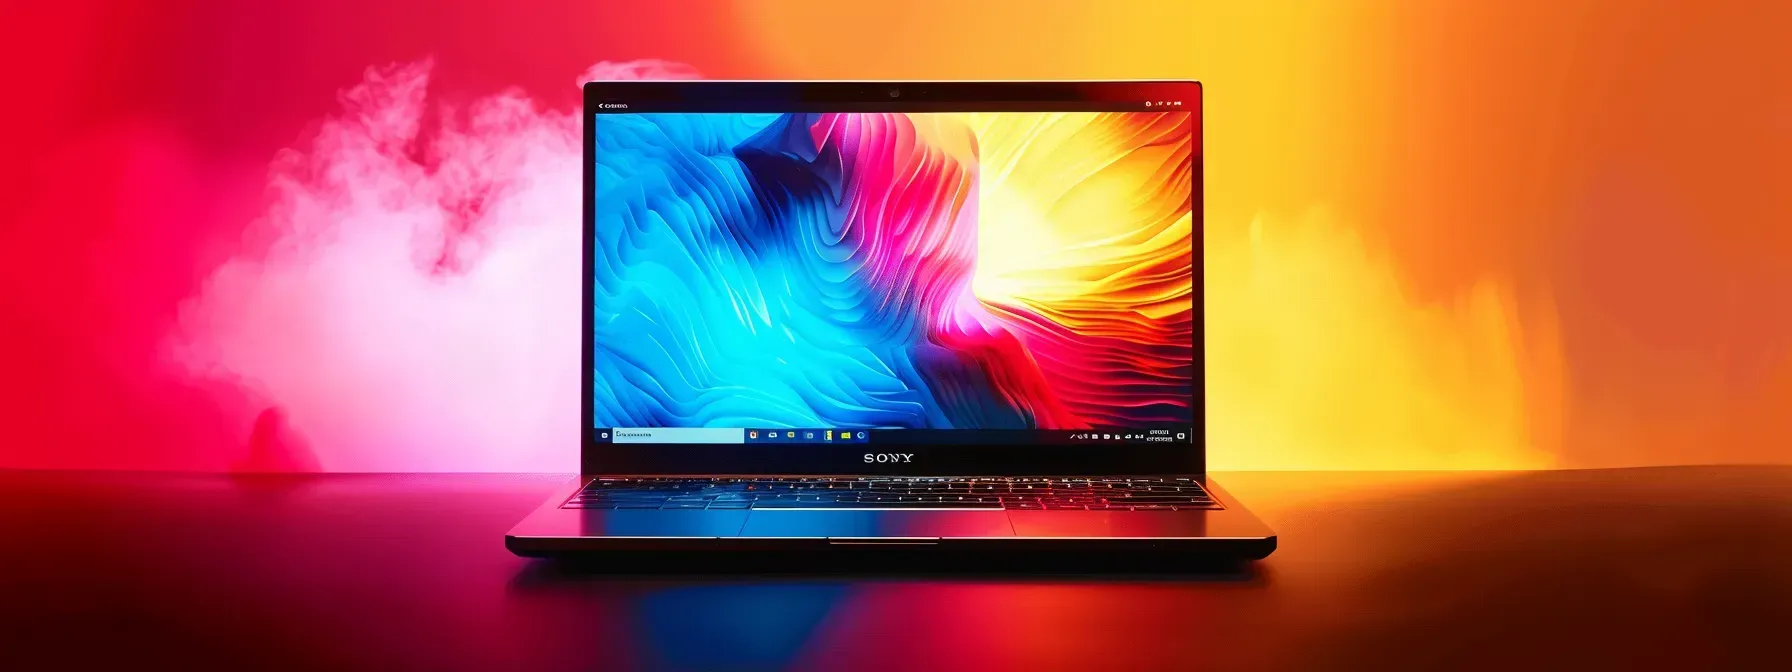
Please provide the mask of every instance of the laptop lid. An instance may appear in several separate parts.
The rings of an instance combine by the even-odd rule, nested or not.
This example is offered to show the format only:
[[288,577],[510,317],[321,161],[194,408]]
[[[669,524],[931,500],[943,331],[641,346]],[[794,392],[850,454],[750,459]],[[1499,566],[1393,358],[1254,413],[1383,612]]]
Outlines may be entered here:
[[1202,313],[1195,240],[1202,224],[1201,86],[1193,81],[1045,82],[647,82],[589,82],[584,89],[584,207],[582,470],[588,474],[859,474],[970,475],[1203,473],[1205,467]]

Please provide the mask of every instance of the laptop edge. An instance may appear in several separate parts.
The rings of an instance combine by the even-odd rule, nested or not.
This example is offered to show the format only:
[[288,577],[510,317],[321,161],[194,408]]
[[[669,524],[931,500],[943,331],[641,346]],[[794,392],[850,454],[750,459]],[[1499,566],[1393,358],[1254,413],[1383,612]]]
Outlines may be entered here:
[[[1196,233],[1200,229],[1202,206],[1200,131],[1201,86],[1193,81],[1022,82],[633,82],[591,82],[584,87],[582,213],[584,222],[581,471],[506,535],[506,547],[518,555],[540,557],[633,551],[817,550],[889,545],[945,550],[1122,552],[1156,550],[1250,559],[1266,557],[1276,548],[1276,535],[1206,475],[1204,386],[1194,383],[1188,407],[1195,421],[1188,442],[1143,441],[1092,444],[1071,433],[1036,442],[966,444],[931,434],[929,442],[627,443],[594,419],[594,304],[597,119],[604,114],[694,110],[730,113],[778,113],[800,111],[1030,111],[1053,112],[1170,109],[1191,111],[1194,125],[1191,209]],[[920,479],[978,477],[993,479],[1135,477],[1195,483],[1211,496],[1213,507],[1190,510],[961,510],[948,507],[900,511],[875,508],[690,510],[569,508],[568,503],[596,479],[670,476],[708,477]],[[1193,296],[1195,378],[1204,372],[1200,335],[1203,319],[1198,283]]]

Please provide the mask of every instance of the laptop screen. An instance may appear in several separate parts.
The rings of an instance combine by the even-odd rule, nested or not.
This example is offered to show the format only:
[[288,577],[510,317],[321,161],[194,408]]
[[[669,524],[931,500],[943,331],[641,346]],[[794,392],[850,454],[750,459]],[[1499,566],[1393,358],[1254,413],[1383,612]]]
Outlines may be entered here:
[[1195,440],[1198,313],[1193,261],[1199,118],[1168,101],[1139,109],[1006,112],[806,111],[738,113],[601,111],[594,120],[591,383],[593,434],[599,442],[642,444],[1187,444]]

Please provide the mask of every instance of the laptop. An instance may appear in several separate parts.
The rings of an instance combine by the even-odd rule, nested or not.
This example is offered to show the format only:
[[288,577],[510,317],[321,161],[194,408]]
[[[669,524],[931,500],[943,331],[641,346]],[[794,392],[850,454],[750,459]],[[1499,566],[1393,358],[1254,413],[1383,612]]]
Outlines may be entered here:
[[1199,236],[1202,222],[1202,87],[1195,81],[1011,82],[590,82],[583,89],[583,304],[581,473],[507,534],[506,547],[524,557],[641,551],[826,550],[887,544],[948,550],[1162,550],[1259,559],[1275,549],[1276,535],[1206,475]]

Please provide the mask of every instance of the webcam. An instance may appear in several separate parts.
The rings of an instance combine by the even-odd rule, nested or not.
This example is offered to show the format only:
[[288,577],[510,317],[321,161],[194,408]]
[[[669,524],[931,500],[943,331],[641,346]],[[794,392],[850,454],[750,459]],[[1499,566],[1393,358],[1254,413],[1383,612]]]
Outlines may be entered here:
[[898,98],[901,96],[901,92],[900,88],[892,87],[887,90],[888,96],[891,98]]

